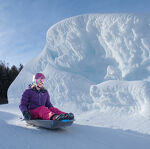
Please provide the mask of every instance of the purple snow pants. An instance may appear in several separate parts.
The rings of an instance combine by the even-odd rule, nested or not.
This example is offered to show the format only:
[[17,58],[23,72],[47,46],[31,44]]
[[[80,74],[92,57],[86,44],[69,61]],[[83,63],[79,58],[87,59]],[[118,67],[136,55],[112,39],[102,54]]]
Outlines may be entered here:
[[51,116],[55,114],[60,115],[61,114],[65,114],[65,112],[63,112],[58,109],[54,107],[52,107],[48,108],[44,106],[41,106],[35,109],[30,110],[30,113],[33,119],[38,119],[39,118],[45,120],[50,120]]

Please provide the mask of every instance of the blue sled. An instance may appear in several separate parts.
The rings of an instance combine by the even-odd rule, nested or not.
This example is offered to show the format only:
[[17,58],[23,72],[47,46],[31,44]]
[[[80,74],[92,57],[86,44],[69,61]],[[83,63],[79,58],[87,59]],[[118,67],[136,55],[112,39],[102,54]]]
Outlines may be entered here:
[[44,128],[49,129],[55,129],[62,128],[66,127],[71,126],[74,120],[60,120],[62,121],[54,120],[41,120],[38,119],[34,120],[25,120],[27,123],[28,124],[35,126]]

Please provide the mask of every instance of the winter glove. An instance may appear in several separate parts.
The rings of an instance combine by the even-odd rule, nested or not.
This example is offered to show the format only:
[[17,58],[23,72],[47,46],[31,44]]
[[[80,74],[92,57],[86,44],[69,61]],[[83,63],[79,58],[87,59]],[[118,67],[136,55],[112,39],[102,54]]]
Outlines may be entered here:
[[72,113],[66,113],[64,114],[65,118],[66,119],[73,120],[74,118],[74,114]]
[[23,113],[24,119],[27,120],[31,120],[32,118],[30,113],[28,112],[30,111],[26,111],[24,112]]

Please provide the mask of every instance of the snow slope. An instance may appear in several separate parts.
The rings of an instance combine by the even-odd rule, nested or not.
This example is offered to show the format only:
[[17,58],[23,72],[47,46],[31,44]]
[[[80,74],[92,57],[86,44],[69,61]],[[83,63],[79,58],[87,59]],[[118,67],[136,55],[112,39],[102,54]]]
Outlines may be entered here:
[[[149,147],[150,122],[150,66],[150,15],[128,14],[87,14],[66,19],[54,25],[48,30],[46,39],[47,41],[45,46],[40,55],[39,55],[26,65],[19,75],[9,88],[8,95],[10,105],[5,105],[1,113],[3,122],[2,121],[4,127],[9,127],[4,125],[7,121],[3,120],[4,116],[11,115],[8,119],[13,119],[10,123],[10,125],[15,125],[14,127],[25,135],[27,131],[18,129],[20,123],[15,119],[22,114],[16,111],[12,116],[9,111],[8,113],[9,106],[17,105],[14,109],[20,110],[17,108],[22,93],[32,81],[32,76],[37,72],[43,72],[46,76],[46,87],[50,94],[53,105],[67,112],[74,111],[76,118],[76,123],[73,127],[73,129],[68,129],[63,132],[57,132],[63,136],[64,135],[73,143],[85,148],[90,146],[105,148],[118,148],[123,145],[123,149],[127,144],[127,148],[136,148]],[[34,132],[35,134],[39,132],[38,136],[46,130],[39,130]],[[50,137],[52,140],[57,138],[58,134],[54,132],[54,138]],[[31,128],[28,132],[29,133],[35,130]],[[53,145],[58,147],[55,140]],[[48,136],[47,132],[43,135]],[[63,144],[64,139],[60,142]],[[89,137],[92,141],[88,141]],[[81,142],[81,137],[83,142]]]
[[69,128],[56,130],[55,131],[43,129],[41,129],[26,125],[24,121],[19,120],[19,112],[17,106],[12,104],[8,104],[10,105],[1,105],[0,108],[0,138],[1,136],[0,143],[0,148],[5,149],[35,149],[33,148],[39,149],[43,148],[68,149],[77,149],[75,148],[82,149],[91,149],[95,148],[108,149],[149,149],[150,145],[150,137],[149,135],[145,135],[132,131],[128,131],[130,130],[125,131],[117,129],[104,128],[100,127],[92,126],[87,125],[75,124]]

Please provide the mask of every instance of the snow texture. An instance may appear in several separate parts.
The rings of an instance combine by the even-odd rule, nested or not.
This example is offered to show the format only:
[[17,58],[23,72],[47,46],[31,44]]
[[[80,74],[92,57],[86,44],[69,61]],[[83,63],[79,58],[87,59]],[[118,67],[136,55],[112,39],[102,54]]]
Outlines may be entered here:
[[[45,86],[49,91],[53,105],[67,112],[74,112],[76,117],[76,123],[73,127],[73,129],[68,129],[68,131],[49,134],[45,131],[41,130],[38,131],[32,130],[33,136],[37,134],[39,138],[43,136],[56,139],[63,144],[60,140],[62,136],[66,135],[65,139],[70,139],[64,142],[74,141],[72,142],[78,146],[75,148],[101,148],[105,149],[114,148],[122,149],[129,148],[146,148],[150,147],[150,136],[149,138],[150,130],[150,59],[150,15],[128,14],[87,14],[66,19],[54,25],[47,31],[46,44],[42,52],[25,66],[19,75],[10,87],[8,92],[9,102],[15,105],[19,103],[22,93],[32,81],[32,76],[37,72],[41,72],[45,74],[46,78],[46,82]],[[16,128],[24,134],[29,133],[24,129]],[[53,147],[59,148],[57,145],[56,140]],[[1,115],[8,116],[4,111]],[[83,140],[79,142],[75,140],[80,140],[81,137]],[[40,144],[36,143],[34,147],[38,146]],[[148,134],[143,136],[139,133]],[[36,140],[36,136],[32,138]],[[87,141],[91,138],[91,142]],[[70,148],[66,146],[63,148]]]
[[136,132],[127,130],[115,129],[99,127],[88,125],[75,124],[68,128],[55,130],[54,131],[40,128],[38,128],[28,125],[23,121],[19,119],[19,112],[17,106],[13,104],[8,104],[10,105],[1,105],[0,108],[0,137],[1,135],[0,144],[0,148],[5,149],[35,149],[33,148],[39,149],[43,148],[68,149],[91,149],[95,148],[108,149],[149,149],[150,145],[150,136],[145,134],[146,135],[142,134]]

